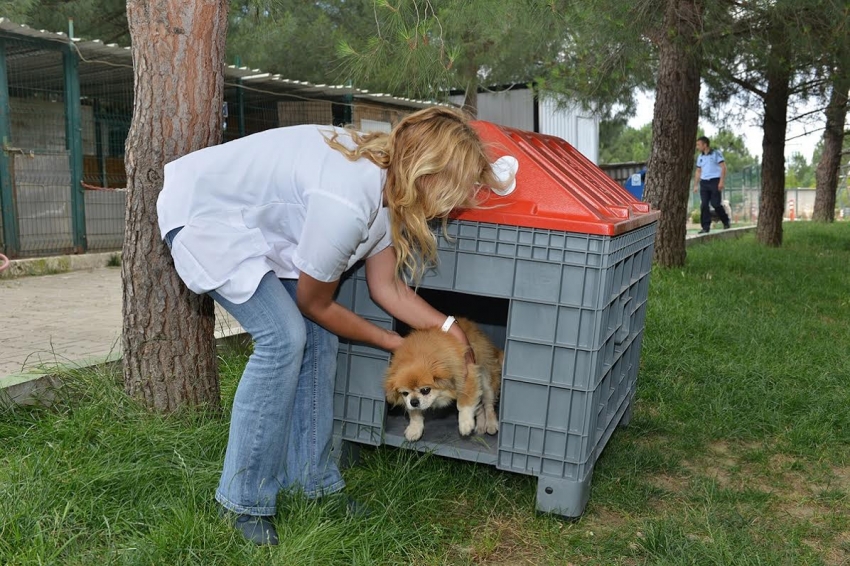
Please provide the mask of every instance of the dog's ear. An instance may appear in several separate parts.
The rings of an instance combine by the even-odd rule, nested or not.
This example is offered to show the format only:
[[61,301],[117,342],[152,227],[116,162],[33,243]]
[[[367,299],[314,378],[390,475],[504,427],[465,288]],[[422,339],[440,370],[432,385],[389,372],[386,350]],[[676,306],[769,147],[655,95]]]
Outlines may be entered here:
[[456,387],[456,380],[462,377],[463,373],[464,363],[463,358],[457,355],[457,351],[449,349],[441,351],[440,355],[431,360],[429,369],[431,373],[434,386],[439,389],[451,390]]
[[466,366],[467,374],[467,378],[471,376],[477,376],[478,379],[480,379],[480,374],[481,368],[478,364],[474,364],[468,363]]
[[389,370],[385,378],[384,385],[385,393],[387,402],[394,406],[404,404],[401,396],[397,391],[395,382],[392,375]]
[[401,395],[394,389],[386,389],[386,398],[388,403],[392,406],[398,406],[403,404],[403,400]]

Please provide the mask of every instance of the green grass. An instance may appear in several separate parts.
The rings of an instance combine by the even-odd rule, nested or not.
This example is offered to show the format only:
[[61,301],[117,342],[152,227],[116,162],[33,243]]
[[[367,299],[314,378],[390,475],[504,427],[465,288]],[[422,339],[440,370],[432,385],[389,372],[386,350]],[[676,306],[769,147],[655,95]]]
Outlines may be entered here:
[[[0,564],[124,565],[241,564],[392,565],[488,564],[833,565],[850,563],[850,253],[850,222],[824,227],[801,223],[787,226],[783,249],[759,247],[752,236],[692,247],[685,269],[653,270],[636,408],[631,426],[615,433],[596,467],[590,503],[582,519],[572,523],[534,514],[535,479],[482,466],[389,448],[367,449],[360,464],[344,473],[352,494],[368,503],[374,513],[367,519],[342,518],[326,507],[295,498],[282,499],[276,520],[283,544],[275,549],[258,549],[242,542],[217,516],[212,498],[226,443],[227,416],[190,412],[166,418],[150,414],[125,397],[117,374],[91,371],[68,374],[61,402],[53,408],[17,409],[0,413]],[[222,394],[227,405],[244,360],[230,355],[222,360]]]

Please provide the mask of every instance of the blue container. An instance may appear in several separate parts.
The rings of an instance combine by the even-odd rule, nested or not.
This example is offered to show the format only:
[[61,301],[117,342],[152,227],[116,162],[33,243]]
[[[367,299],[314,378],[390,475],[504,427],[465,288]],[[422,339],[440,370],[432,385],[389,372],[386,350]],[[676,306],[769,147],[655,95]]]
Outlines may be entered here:
[[646,168],[645,168],[633,174],[625,181],[624,188],[638,200],[642,200],[643,191],[645,186]]

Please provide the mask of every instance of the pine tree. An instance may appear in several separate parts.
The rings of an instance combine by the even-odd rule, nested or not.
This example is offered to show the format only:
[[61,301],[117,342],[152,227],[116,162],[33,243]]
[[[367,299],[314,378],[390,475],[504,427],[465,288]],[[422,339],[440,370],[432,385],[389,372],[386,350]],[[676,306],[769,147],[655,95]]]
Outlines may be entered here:
[[557,58],[562,36],[556,3],[537,0],[509,0],[478,2],[463,0],[398,0],[394,4],[388,0],[374,0],[375,25],[367,36],[341,42],[339,49],[346,75],[359,87],[375,85],[394,93],[413,97],[445,97],[453,89],[461,89],[465,94],[465,108],[473,114],[477,112],[477,93],[480,86],[530,83],[546,64]]
[[730,12],[728,21],[724,23],[726,31],[713,41],[713,56],[706,64],[710,98],[715,108],[733,100],[743,107],[760,106],[763,118],[761,189],[757,235],[758,241],[768,246],[780,246],[782,242],[782,222],[785,203],[785,143],[789,105],[795,101],[802,101],[816,95],[824,80],[816,71],[823,54],[825,33],[835,24],[829,8],[832,3],[828,0],[779,0],[767,3],[757,0],[746,0],[739,3],[737,9]]

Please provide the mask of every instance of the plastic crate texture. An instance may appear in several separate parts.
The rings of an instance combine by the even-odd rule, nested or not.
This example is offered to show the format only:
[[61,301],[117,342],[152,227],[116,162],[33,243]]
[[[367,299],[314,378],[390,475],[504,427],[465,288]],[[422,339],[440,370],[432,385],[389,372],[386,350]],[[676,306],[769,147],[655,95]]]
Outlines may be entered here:
[[[381,442],[384,417],[386,411],[382,380],[389,361],[389,353],[379,349],[341,339],[339,347],[334,396],[334,435],[342,439],[378,446]],[[364,269],[362,265],[341,283],[337,300],[343,305],[376,324],[387,329],[392,328],[393,318],[370,300]]]
[[[629,413],[638,370],[656,225],[651,224],[615,237],[560,232],[458,220],[448,223],[449,239],[438,236],[439,266],[422,280],[421,289],[463,293],[461,302],[475,301],[475,297],[496,297],[510,302],[504,326],[492,325],[483,329],[506,351],[499,411],[500,429],[497,439],[479,438],[482,449],[464,445],[443,446],[441,441],[421,441],[414,447],[457,458],[491,463],[504,470],[541,477],[538,507],[577,516],[585,505],[593,466],[618,423]],[[343,439],[377,446],[385,435],[386,410],[381,383],[389,358],[383,351],[341,341],[335,403],[335,432]],[[341,287],[339,301],[359,314],[389,329],[394,320],[370,300],[362,266]],[[401,444],[396,434],[391,432],[391,444]],[[553,504],[540,503],[548,496]]]

